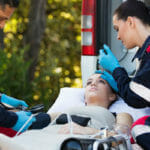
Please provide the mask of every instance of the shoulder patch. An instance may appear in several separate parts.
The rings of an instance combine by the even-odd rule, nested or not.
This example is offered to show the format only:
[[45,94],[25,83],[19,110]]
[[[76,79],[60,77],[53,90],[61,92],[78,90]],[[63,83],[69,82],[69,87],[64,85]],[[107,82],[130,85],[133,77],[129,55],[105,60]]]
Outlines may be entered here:
[[147,53],[150,53],[150,45],[149,45],[146,50]]

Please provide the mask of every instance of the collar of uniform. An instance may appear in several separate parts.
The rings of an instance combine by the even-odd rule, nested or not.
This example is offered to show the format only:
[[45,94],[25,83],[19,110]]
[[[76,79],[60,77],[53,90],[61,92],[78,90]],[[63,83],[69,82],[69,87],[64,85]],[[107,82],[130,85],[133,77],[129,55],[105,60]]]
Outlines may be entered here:
[[150,44],[150,36],[148,36],[148,37],[145,41],[142,47],[138,49],[137,53],[135,55],[132,60],[132,62],[136,59],[134,58],[138,58],[138,60],[141,60],[142,59],[144,55],[146,50]]

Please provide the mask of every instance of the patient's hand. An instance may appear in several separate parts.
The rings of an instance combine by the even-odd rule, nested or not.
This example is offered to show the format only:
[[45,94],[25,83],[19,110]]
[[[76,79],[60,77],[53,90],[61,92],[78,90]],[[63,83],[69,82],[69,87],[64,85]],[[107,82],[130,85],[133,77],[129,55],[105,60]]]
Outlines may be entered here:
[[[72,123],[72,133],[74,134],[87,135],[91,135],[96,133],[100,131],[99,130],[92,128],[88,127],[84,127],[77,124],[73,122]],[[60,129],[58,133],[61,134],[70,134],[70,125],[68,124],[64,124],[66,125],[63,125]]]

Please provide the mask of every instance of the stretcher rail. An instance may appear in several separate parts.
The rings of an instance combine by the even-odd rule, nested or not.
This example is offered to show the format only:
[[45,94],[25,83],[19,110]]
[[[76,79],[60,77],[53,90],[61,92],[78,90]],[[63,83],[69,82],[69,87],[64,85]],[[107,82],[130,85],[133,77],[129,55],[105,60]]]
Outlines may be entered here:
[[111,137],[102,139],[94,138],[78,138],[76,137],[70,138],[64,141],[61,145],[61,146],[60,150],[73,150],[71,149],[76,150],[131,150],[131,148],[129,148],[128,143],[128,142],[124,137],[120,135],[118,135]]

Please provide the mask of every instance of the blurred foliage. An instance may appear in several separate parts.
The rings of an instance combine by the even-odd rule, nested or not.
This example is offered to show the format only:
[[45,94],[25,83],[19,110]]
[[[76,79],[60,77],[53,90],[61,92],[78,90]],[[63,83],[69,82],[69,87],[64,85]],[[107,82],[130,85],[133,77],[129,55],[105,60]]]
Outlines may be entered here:
[[24,36],[27,30],[29,19],[28,20],[29,13],[30,1],[22,0],[19,7],[15,12],[12,17],[10,21],[6,25],[4,30],[5,34],[5,38],[4,41],[5,45],[5,49],[0,51],[0,92],[6,93],[6,94],[17,98],[26,100],[30,106],[40,103],[44,104],[47,110],[54,102],[58,95],[60,88],[65,87],[81,87],[80,54],[81,56],[80,40],[81,42],[80,29],[81,3],[81,0],[47,0],[46,14],[47,18],[45,32],[41,44],[40,53],[35,73],[35,77],[33,81],[29,83],[27,81],[27,72],[30,62],[25,62],[24,57],[24,53],[28,50],[28,46],[24,45]]

